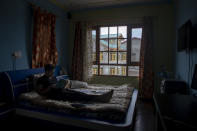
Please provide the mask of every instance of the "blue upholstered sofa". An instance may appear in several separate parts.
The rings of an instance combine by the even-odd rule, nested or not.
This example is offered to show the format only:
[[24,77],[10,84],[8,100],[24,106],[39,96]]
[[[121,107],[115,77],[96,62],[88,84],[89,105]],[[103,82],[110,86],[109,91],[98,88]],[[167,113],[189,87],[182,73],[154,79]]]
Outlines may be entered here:
[[[22,93],[30,91],[33,89],[33,82],[29,79],[35,74],[40,74],[44,73],[44,68],[38,68],[34,69],[29,69],[21,70],[11,71],[1,72],[0,75],[0,103],[1,101],[9,103],[14,103],[16,98]],[[61,68],[60,66],[56,66],[54,74],[58,80],[61,79],[68,79],[68,76],[66,75],[60,75]]]

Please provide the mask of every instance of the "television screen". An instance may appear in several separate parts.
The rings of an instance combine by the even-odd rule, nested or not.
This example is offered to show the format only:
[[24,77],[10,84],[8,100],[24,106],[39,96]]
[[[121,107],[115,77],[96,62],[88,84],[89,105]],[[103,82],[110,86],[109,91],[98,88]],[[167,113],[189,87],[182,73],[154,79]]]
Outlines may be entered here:
[[178,51],[182,51],[187,49],[191,49],[192,45],[192,23],[190,20],[188,21],[178,29],[178,45],[177,49]]
[[196,63],[195,67],[192,80],[191,87],[192,89],[196,89],[197,91],[197,65]]

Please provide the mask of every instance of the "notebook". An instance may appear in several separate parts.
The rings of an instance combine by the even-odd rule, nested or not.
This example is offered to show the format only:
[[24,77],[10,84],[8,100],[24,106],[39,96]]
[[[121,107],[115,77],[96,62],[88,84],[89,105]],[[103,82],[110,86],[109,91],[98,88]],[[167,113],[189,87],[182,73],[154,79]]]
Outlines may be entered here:
[[56,87],[59,88],[65,88],[65,87],[67,84],[67,80],[61,79],[57,82]]

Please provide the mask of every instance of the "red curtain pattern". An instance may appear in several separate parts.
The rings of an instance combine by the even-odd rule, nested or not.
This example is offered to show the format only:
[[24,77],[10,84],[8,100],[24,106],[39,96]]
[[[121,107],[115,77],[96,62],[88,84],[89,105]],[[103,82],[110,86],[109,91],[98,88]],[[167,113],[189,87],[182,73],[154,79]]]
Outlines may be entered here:
[[82,81],[83,79],[83,51],[82,46],[83,48],[82,43],[82,28],[81,23],[77,22],[79,23],[76,23],[75,30],[75,37],[74,44],[73,53],[72,68],[72,79],[74,80],[78,80]]
[[153,65],[152,67],[153,49],[153,32],[152,19],[148,17],[145,17],[143,21],[144,25],[143,32],[143,37],[140,54],[140,65],[139,82],[139,89],[140,95],[142,98],[151,99],[153,94],[154,84]]
[[45,11],[41,11],[41,9],[39,8],[34,8],[34,21],[33,38],[33,42],[32,61],[32,68],[36,68],[43,67],[47,64],[50,64],[57,65],[58,55],[56,47],[56,39],[55,32],[56,16],[50,13],[48,13]]

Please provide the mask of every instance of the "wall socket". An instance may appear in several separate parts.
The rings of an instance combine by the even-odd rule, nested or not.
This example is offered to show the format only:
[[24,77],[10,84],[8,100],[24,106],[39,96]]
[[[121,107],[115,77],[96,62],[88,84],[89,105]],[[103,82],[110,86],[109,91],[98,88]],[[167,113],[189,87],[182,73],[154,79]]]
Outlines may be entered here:
[[16,51],[12,53],[12,56],[16,58],[20,58],[22,55],[21,51]]

